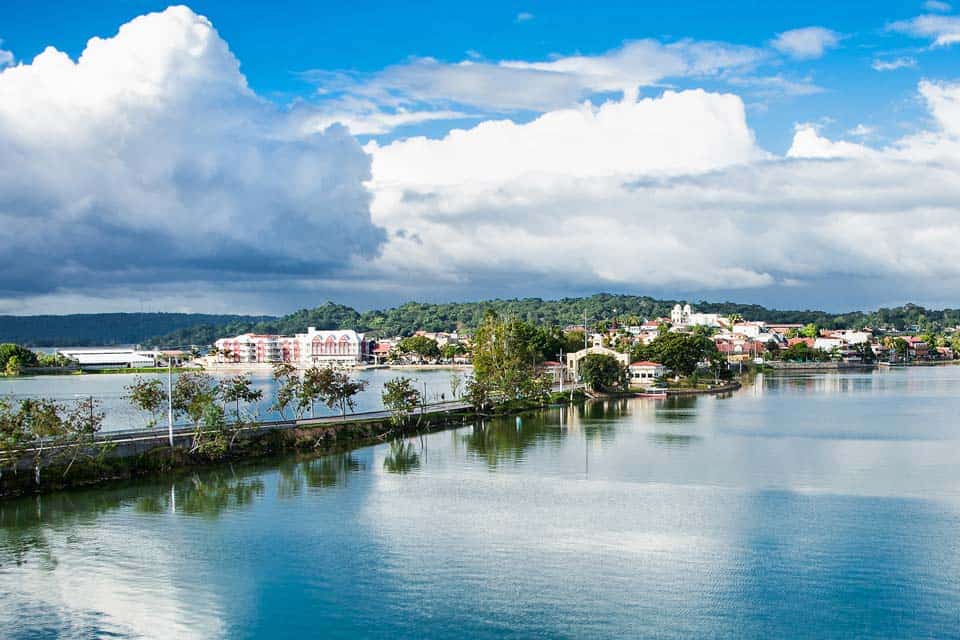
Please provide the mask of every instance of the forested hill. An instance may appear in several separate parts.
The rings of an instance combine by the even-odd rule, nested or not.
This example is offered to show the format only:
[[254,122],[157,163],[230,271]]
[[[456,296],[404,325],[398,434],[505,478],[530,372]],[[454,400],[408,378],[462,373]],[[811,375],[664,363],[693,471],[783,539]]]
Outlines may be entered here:
[[144,343],[151,338],[185,328],[204,324],[222,326],[235,322],[252,324],[269,319],[269,316],[252,316],[170,313],[105,313],[93,314],[15,316],[7,315],[0,316],[0,344],[8,342],[37,347],[107,345]]
[[[362,312],[330,302],[313,309],[301,310],[287,316],[259,321],[236,320],[225,323],[209,322],[160,335],[153,342],[160,345],[210,345],[216,338],[251,331],[266,333],[293,334],[312,326],[322,329],[351,328],[378,336],[408,335],[417,330],[437,331],[468,330],[475,327],[489,308],[502,315],[540,324],[568,325],[582,323],[585,313],[591,325],[600,320],[610,319],[616,314],[623,321],[668,316],[674,304],[684,301],[660,300],[644,296],[598,294],[589,297],[548,300],[533,298],[461,303],[430,304],[410,302],[395,308]],[[697,311],[727,315],[738,314],[746,319],[785,323],[814,323],[823,328],[862,327],[933,330],[960,325],[960,310],[929,310],[910,304],[892,309],[880,309],[872,313],[855,312],[843,314],[832,314],[821,311],[786,311],[730,302],[715,303],[693,302]]]

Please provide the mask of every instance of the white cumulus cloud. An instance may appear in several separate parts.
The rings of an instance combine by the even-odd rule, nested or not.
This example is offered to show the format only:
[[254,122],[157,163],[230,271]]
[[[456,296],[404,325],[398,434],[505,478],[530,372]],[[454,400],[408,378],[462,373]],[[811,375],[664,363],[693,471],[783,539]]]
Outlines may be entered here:
[[822,57],[826,50],[837,47],[841,39],[841,35],[832,30],[815,26],[795,29],[779,33],[770,43],[773,48],[794,58],[801,59],[813,59]]
[[960,293],[960,268],[952,258],[960,236],[956,202],[960,202],[960,166],[957,142],[960,125],[960,85],[924,83],[919,86],[937,127],[882,149],[826,138],[812,125],[799,125],[786,158],[776,158],[756,147],[738,97],[697,91],[665,92],[662,97],[634,103],[629,100],[548,113],[527,125],[492,120],[434,141],[420,138],[367,147],[373,155],[374,221],[390,230],[391,240],[365,273],[412,295],[414,283],[428,281],[434,296],[475,288],[500,292],[550,290],[559,282],[568,290],[595,290],[606,287],[636,290],[769,290],[789,286],[793,295],[807,286],[809,299],[849,304],[844,287],[860,290],[906,286],[923,296],[923,283],[937,283],[926,294]]
[[[627,42],[621,47],[596,55],[553,56],[545,60],[510,60],[490,61],[473,58],[451,63],[428,57],[414,58],[374,73],[313,71],[303,75],[318,84],[319,100],[312,123],[308,121],[306,126],[315,128],[336,120],[349,121],[357,127],[355,133],[379,133],[394,125],[398,115],[406,117],[413,113],[422,121],[445,118],[446,114],[472,114],[477,117],[524,112],[542,112],[566,108],[601,94],[635,95],[640,88],[657,85],[668,78],[745,78],[770,54],[762,49],[719,42],[683,40],[667,44],[650,39]],[[764,86],[767,91],[804,91],[806,83],[777,82]],[[359,105],[364,120],[358,124],[354,116]]]
[[213,288],[222,281],[326,277],[357,256],[374,256],[384,236],[369,217],[369,195],[362,183],[369,177],[369,158],[342,126],[303,137],[290,137],[290,115],[256,96],[239,70],[239,63],[208,20],[185,7],[172,7],[162,12],[141,16],[122,26],[114,37],[91,39],[77,61],[50,46],[31,61],[0,71],[0,224],[6,231],[0,239],[0,297],[122,288],[152,290],[154,283],[202,283]]
[[954,16],[927,14],[907,20],[894,22],[887,26],[888,30],[906,34],[914,37],[932,40],[932,46],[936,47],[947,46],[960,43],[960,17]]
[[2,48],[3,42],[0,38],[0,68],[10,65],[14,62],[14,56],[12,52]]
[[877,71],[891,71],[903,68],[911,68],[917,66],[917,60],[912,57],[907,56],[903,57],[899,57],[887,60],[879,59],[875,59],[872,64],[872,68]]
[[945,2],[938,0],[927,0],[924,4],[924,8],[928,10],[928,11],[946,13],[950,12],[952,9],[951,5]]

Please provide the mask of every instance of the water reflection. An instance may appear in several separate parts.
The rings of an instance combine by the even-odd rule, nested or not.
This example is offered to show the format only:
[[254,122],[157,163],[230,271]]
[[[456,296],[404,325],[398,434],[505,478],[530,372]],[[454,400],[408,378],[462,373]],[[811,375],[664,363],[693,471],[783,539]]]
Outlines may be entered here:
[[[747,387],[731,402],[707,396],[603,401],[511,417],[333,456],[284,458],[155,480],[0,503],[0,635],[6,637],[313,637],[322,628],[324,637],[469,637],[484,640],[505,637],[956,637],[960,577],[960,467],[954,415],[960,412],[960,375],[947,371],[829,382],[772,383],[762,395]],[[921,376],[922,391],[908,391],[907,375]]]
[[522,416],[497,418],[487,421],[482,421],[467,429],[467,433],[461,437],[469,453],[484,460],[489,467],[494,468],[501,462],[523,460],[525,451],[536,443],[545,442],[557,443],[563,437],[558,425],[559,409],[553,409],[535,414],[526,414]]
[[210,518],[216,518],[226,511],[244,507],[251,505],[255,498],[264,496],[265,486],[263,480],[258,476],[250,478],[239,476],[232,468],[225,471],[211,471],[202,475],[197,473],[175,483],[168,492],[158,492],[138,497],[135,502],[135,509],[141,513],[151,513],[178,512]]
[[346,484],[351,473],[366,470],[366,465],[356,459],[352,451],[321,456],[304,460],[300,459],[284,460],[279,467],[278,482],[277,486],[278,496],[282,498],[287,498],[302,494],[303,488],[326,488]]
[[701,442],[703,438],[696,435],[661,432],[649,434],[649,439],[656,444],[667,447],[678,448],[687,447],[693,444]]
[[420,457],[416,450],[413,442],[404,440],[396,440],[390,443],[390,448],[389,453],[384,457],[383,468],[390,473],[405,474],[418,469],[420,465]]
[[659,402],[654,415],[657,423],[686,423],[696,421],[697,411],[698,396],[692,395],[682,395],[680,396],[669,396]]

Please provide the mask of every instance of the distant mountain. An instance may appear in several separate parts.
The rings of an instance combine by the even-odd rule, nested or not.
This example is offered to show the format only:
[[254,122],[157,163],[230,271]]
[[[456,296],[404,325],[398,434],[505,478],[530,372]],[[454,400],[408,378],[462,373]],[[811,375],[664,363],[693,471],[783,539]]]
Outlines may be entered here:
[[14,316],[8,315],[0,316],[0,343],[8,342],[37,347],[108,345],[142,343],[155,336],[168,334],[180,329],[202,325],[226,326],[232,323],[254,323],[272,319],[268,316],[253,316],[173,313],[107,313],[93,314]]
[[[417,330],[438,331],[468,330],[476,327],[487,310],[533,323],[564,326],[583,323],[584,313],[591,324],[617,316],[623,321],[668,316],[676,300],[660,300],[645,296],[620,295],[601,293],[589,297],[552,300],[533,298],[434,304],[411,302],[390,309],[359,312],[349,307],[329,302],[313,309],[304,309],[283,317],[254,321],[234,320],[224,324],[209,323],[183,328],[154,338],[149,342],[159,345],[211,344],[217,338],[247,332],[290,334],[305,331],[309,325],[322,329],[352,328],[378,337],[409,335]],[[700,301],[693,303],[697,311],[741,316],[747,319],[778,323],[815,324],[822,328],[861,328],[867,326],[876,328],[917,331],[936,331],[960,324],[960,309],[930,310],[911,304],[891,309],[882,308],[871,313],[857,312],[835,314],[814,310],[777,310],[751,304]]]
[[[410,302],[394,308],[362,312],[330,301],[313,309],[304,309],[282,317],[230,315],[163,313],[126,313],[20,316],[0,316],[0,342],[12,342],[29,346],[76,346],[138,343],[159,346],[208,345],[218,338],[251,331],[265,333],[294,334],[312,326],[322,329],[351,328],[379,337],[410,334],[419,329],[430,331],[469,330],[477,326],[487,310],[533,323],[563,326],[582,323],[585,313],[591,324],[618,316],[622,321],[667,316],[677,300],[660,300],[645,296],[602,294],[587,297],[552,300],[532,298],[434,304]],[[960,324],[960,309],[929,310],[913,304],[870,312],[856,312],[836,314],[813,310],[776,310],[757,305],[722,302],[691,301],[697,311],[727,315],[737,314],[747,319],[784,323],[813,323],[823,328],[870,327],[914,331],[936,331]]]

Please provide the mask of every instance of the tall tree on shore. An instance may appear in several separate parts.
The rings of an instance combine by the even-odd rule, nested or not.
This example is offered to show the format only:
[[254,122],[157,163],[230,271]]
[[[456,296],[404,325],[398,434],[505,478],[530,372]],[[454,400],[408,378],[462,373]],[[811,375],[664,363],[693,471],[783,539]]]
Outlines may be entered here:
[[125,387],[125,398],[136,408],[149,414],[147,428],[154,428],[157,424],[162,410],[167,401],[167,392],[161,380],[156,378],[146,379],[138,376],[133,383]]
[[381,396],[384,405],[391,413],[391,422],[398,427],[406,424],[410,416],[421,403],[421,394],[413,385],[411,378],[399,377],[388,381],[384,385],[384,390]]
[[259,401],[263,396],[262,390],[252,388],[252,383],[248,375],[243,374],[227,379],[220,384],[220,394],[224,402],[235,404],[235,421],[240,424],[240,403],[254,403]]

